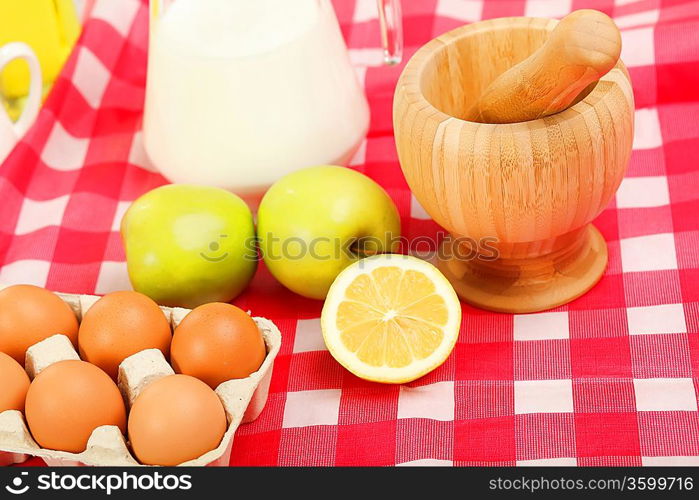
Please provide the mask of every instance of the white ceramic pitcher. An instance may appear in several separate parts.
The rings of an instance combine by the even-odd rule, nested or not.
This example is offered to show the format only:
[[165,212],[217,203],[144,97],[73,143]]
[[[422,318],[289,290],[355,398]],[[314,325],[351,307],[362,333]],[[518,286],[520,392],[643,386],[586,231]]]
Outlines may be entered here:
[[[366,134],[369,121],[369,107],[353,68],[330,0],[151,0],[150,45],[144,123],[144,145],[153,164],[171,181],[218,186],[248,197],[256,197],[277,179],[294,170],[318,164],[347,164]],[[400,62],[403,47],[400,0],[377,0],[386,65]]]
[[42,77],[40,64],[33,50],[26,44],[22,42],[11,42],[0,47],[0,73],[7,64],[17,59],[23,59],[27,62],[30,73],[30,91],[24,109],[18,120],[14,123],[10,118],[0,102],[0,165],[4,160],[19,140],[34,122],[41,106],[42,88]]

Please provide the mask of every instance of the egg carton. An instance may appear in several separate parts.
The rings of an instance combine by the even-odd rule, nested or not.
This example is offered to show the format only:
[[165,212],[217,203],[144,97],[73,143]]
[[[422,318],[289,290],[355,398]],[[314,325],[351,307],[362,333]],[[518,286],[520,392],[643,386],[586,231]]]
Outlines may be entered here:
[[[85,451],[78,454],[41,448],[31,436],[22,413],[15,410],[8,410],[0,413],[0,466],[23,462],[32,456],[42,458],[49,466],[141,466],[131,453],[125,438],[117,426],[100,426],[92,432]],[[259,416],[266,404],[274,361],[281,347],[281,335],[277,327],[268,319],[253,317],[263,336],[268,354],[258,371],[243,379],[233,379],[220,384],[215,391],[221,400],[226,413],[228,427],[218,447],[193,460],[180,464],[184,466],[228,466],[234,434],[239,425],[253,421]],[[150,383],[175,372],[158,349],[148,349],[135,354],[124,360],[119,367],[118,385],[128,409],[139,394]],[[31,379],[53,363],[68,359],[81,359],[65,335],[54,335],[30,347],[26,353],[25,368]],[[80,322],[83,315],[100,297],[88,295],[58,294],[57,295],[69,305]],[[180,308],[161,307],[173,330],[191,310]]]

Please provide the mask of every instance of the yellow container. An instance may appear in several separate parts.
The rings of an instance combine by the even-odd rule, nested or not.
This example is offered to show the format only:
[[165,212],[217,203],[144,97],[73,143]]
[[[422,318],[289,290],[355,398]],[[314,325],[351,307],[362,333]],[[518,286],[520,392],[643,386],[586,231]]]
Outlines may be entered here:
[[[14,41],[26,42],[35,52],[42,68],[43,80],[46,89],[55,80],[80,33],[80,24],[73,0],[0,0],[0,45]],[[26,96],[29,88],[29,70],[22,61],[14,61],[8,65],[0,75],[0,90],[6,99],[12,100]]]

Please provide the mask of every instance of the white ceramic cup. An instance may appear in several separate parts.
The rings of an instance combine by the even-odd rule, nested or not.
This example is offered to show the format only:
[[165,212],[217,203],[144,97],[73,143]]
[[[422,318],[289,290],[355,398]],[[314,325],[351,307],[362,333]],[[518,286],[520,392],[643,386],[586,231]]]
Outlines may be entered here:
[[42,76],[39,62],[33,50],[26,44],[22,42],[11,42],[0,47],[0,72],[12,61],[16,59],[24,59],[28,64],[30,75],[30,84],[29,95],[22,114],[16,122],[12,121],[5,111],[4,107],[0,104],[0,164],[6,158],[20,139],[34,122],[40,109],[42,97]]

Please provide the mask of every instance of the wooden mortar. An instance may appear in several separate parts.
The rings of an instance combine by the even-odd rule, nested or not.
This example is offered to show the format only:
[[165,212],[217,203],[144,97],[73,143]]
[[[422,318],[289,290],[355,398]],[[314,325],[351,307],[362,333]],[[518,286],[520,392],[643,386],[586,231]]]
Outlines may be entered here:
[[584,294],[600,280],[607,263],[607,247],[602,236],[590,223],[609,203],[624,175],[631,152],[634,121],[634,101],[629,75],[621,60],[572,107],[543,119],[507,124],[486,124],[462,120],[482,91],[501,74],[530,55],[545,42],[558,21],[523,17],[498,19],[467,25],[439,36],[417,51],[404,69],[396,89],[393,114],[395,137],[400,163],[411,190],[428,213],[453,235],[443,243],[436,263],[464,300],[483,309],[519,313],[539,311],[562,305]]

